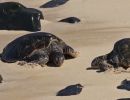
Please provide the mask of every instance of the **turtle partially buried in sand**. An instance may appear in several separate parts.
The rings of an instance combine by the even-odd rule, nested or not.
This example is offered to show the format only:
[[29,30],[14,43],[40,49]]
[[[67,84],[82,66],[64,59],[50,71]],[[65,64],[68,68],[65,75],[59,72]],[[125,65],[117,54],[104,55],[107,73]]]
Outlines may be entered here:
[[130,38],[124,38],[126,39],[122,39],[116,42],[112,51],[109,53],[105,55],[97,57],[92,61],[91,66],[92,66],[91,69],[100,69],[98,70],[103,71],[113,68],[115,69],[122,68],[125,70],[127,70],[130,66]]
[[73,48],[68,45],[62,40],[54,35],[50,34],[52,33],[39,32],[38,33],[34,33],[25,35],[18,38],[9,43],[3,50],[2,54],[1,55],[1,59],[3,62],[12,63],[19,61],[20,61],[20,64],[29,63],[39,64],[39,65],[43,66],[48,63],[54,66],[61,66],[63,64],[64,60],[65,59],[69,57],[69,58],[73,58],[77,57],[78,52],[76,52]]

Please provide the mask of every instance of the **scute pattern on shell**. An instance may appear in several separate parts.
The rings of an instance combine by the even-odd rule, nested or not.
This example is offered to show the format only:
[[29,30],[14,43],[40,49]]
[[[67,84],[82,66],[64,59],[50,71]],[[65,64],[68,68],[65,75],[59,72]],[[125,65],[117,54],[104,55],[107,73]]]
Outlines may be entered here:
[[[20,37],[9,43],[4,49],[2,55],[2,60],[6,60],[6,59],[8,55],[8,59],[10,56],[12,60],[13,57],[13,55],[15,60],[15,58],[17,59],[21,59],[32,52],[36,49],[41,48],[46,48],[52,40],[56,38],[55,36],[49,33],[44,33],[40,32],[38,33],[28,34]],[[4,57],[5,55],[6,57],[6,58]]]

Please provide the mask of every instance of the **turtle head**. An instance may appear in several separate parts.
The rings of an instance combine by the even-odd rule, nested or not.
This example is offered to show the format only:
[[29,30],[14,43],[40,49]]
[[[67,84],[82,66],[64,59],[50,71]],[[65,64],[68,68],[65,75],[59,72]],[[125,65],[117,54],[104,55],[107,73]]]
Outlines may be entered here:
[[64,61],[64,59],[65,59],[63,54],[60,52],[54,52],[50,57],[51,61],[54,65],[58,67],[62,65]]
[[[103,66],[105,61],[107,60],[107,56],[105,55],[97,57],[92,61],[92,63],[91,63],[91,68],[88,68],[88,69],[101,69],[104,70],[104,68],[103,67],[105,66]],[[102,68],[103,68],[103,69]]]

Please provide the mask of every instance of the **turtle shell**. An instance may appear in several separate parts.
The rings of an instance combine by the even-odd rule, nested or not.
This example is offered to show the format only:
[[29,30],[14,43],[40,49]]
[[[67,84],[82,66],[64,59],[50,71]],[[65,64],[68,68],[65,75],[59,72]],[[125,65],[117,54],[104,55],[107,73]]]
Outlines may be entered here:
[[116,52],[120,58],[121,60],[128,61],[126,62],[130,64],[130,38],[126,38],[121,40],[120,40],[115,43],[114,47],[113,51],[114,49],[114,52]]
[[62,40],[57,37],[56,36],[51,34],[52,33],[37,32],[39,33],[34,33],[25,35],[18,38],[9,43],[3,50],[2,57],[1,56],[2,61],[8,62],[12,63],[10,62],[17,62],[15,61],[21,60],[35,50],[38,49],[44,48],[44,49],[48,48],[53,41],[60,42],[62,42]]

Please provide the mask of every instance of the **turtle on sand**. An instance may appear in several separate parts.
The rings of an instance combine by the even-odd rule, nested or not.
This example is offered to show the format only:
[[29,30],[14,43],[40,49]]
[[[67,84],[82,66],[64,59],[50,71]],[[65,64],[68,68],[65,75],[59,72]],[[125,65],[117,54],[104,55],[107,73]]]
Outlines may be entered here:
[[49,63],[55,66],[61,66],[66,58],[67,57],[72,58],[76,58],[78,54],[78,52],[73,49],[73,48],[68,45],[62,40],[56,36],[50,33],[42,32],[38,32],[36,33],[28,34],[20,37],[16,39],[11,42],[4,48],[2,53],[1,55],[1,59],[3,62],[12,63],[19,61],[21,62],[28,63],[33,63],[38,64],[42,66],[43,66],[48,63]]
[[109,53],[105,55],[97,57],[92,61],[91,66],[92,66],[91,69],[99,69],[101,71],[105,71],[112,68],[116,69],[120,68],[124,68],[122,69],[127,70],[130,66],[130,38],[126,38],[122,39],[118,41],[114,44],[114,46],[113,50]]

